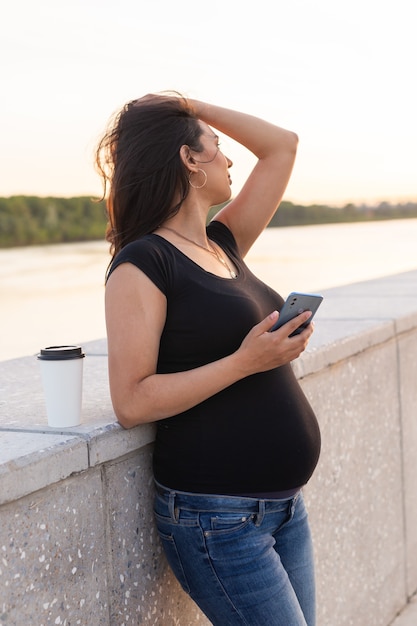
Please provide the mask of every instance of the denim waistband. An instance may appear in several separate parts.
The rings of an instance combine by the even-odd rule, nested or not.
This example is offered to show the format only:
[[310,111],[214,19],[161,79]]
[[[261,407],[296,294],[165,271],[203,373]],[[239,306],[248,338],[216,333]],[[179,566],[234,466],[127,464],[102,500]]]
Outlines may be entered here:
[[166,487],[155,481],[155,488],[157,493],[164,498],[171,501],[175,498],[175,506],[181,508],[203,512],[224,510],[231,511],[253,512],[256,513],[260,511],[260,503],[262,503],[262,509],[271,511],[281,509],[283,504],[287,504],[291,501],[295,501],[298,497],[301,490],[297,490],[295,494],[290,495],[280,499],[276,498],[271,499],[231,495],[209,494],[191,493],[173,489]]

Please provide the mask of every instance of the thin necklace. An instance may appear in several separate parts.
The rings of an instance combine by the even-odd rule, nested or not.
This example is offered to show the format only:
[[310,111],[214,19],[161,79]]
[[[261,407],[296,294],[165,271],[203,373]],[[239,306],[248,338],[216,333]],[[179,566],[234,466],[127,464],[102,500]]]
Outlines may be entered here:
[[225,260],[209,242],[209,247],[200,244],[189,238],[177,231],[169,227],[163,226],[160,228],[162,228],[171,232],[181,238],[213,255],[228,271],[230,275],[230,278],[234,279],[237,278],[237,274],[234,271]]

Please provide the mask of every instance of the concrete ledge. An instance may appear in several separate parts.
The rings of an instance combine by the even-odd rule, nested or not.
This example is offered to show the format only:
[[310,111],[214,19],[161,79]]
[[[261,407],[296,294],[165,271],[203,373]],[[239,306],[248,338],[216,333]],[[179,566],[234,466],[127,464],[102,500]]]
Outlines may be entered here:
[[[115,626],[130,623],[204,625],[209,623],[179,588],[166,566],[153,525],[151,459],[154,425],[146,425],[127,431],[115,421],[108,390],[106,340],[85,344],[83,415],[80,427],[59,430],[48,428],[38,363],[34,355],[0,363],[0,590],[0,624],[39,623],[73,623]],[[389,625],[417,588],[417,499],[414,486],[417,481],[417,423],[415,418],[417,367],[417,271],[327,290],[316,320],[316,330],[305,354],[294,363],[295,371],[317,414],[322,431],[323,449],[318,469],[305,490],[316,548],[318,593],[318,626]]]
[[43,435],[39,436],[32,433],[24,432],[0,431],[0,446],[1,452],[0,475],[0,505],[16,500],[26,495],[44,488],[55,482],[61,481],[74,473],[88,469],[88,453],[86,443],[76,437],[53,435]]
[[316,329],[307,350],[302,357],[293,363],[294,372],[300,378],[313,374],[349,358],[356,354],[393,338],[395,334],[395,325],[393,320],[361,320],[357,321],[328,319],[322,320],[318,319],[316,323]]

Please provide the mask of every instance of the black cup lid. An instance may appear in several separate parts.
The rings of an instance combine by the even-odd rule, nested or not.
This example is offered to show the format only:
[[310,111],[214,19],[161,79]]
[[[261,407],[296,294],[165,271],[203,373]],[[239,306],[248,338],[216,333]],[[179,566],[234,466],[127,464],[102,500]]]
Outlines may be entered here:
[[38,359],[45,360],[65,360],[82,358],[86,355],[82,352],[82,348],[77,346],[51,346],[40,350],[40,354],[38,355]]

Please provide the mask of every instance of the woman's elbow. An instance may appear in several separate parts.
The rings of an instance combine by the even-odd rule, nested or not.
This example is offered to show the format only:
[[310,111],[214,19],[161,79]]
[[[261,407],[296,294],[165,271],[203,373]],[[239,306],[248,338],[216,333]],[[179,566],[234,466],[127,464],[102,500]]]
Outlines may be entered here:
[[130,429],[141,424],[144,424],[152,421],[152,418],[146,415],[146,413],[140,410],[133,411],[127,406],[123,403],[119,403],[113,400],[112,402],[115,415],[118,422],[124,429]]
[[292,131],[288,131],[288,149],[294,154],[296,154],[298,146],[299,141],[299,137],[296,133]]
[[118,422],[123,428],[127,430],[139,425],[139,422],[136,422],[129,417],[127,417],[119,412],[115,410],[116,417]]

